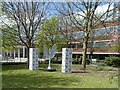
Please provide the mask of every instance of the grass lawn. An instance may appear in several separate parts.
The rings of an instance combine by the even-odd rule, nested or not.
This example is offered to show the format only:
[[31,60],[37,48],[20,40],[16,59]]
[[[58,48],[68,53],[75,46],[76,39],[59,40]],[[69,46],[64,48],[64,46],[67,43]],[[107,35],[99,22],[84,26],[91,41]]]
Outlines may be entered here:
[[[19,65],[3,65],[2,68],[2,88],[118,88],[118,70],[117,68],[109,67],[103,66],[105,67],[101,67],[89,65],[87,67],[87,71],[88,69],[89,73],[75,73],[65,74],[60,71],[61,69],[61,65],[59,64],[55,64],[51,66],[58,69],[58,71],[56,72],[46,72],[42,70],[44,67],[48,67],[44,64],[40,64],[39,66],[39,70],[37,71],[31,71],[26,68],[26,64],[21,64]],[[76,70],[80,69],[82,67],[79,65],[72,65],[73,69]]]

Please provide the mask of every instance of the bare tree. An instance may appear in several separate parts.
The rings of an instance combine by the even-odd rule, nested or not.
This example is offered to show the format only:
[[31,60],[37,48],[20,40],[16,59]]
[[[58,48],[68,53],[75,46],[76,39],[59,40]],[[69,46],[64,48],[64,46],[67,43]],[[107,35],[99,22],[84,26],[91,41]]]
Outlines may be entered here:
[[69,20],[69,17],[63,18],[63,17],[62,15],[59,19],[59,23],[60,27],[59,25],[59,31],[62,36],[63,36],[64,40],[64,42],[62,42],[67,44],[67,48],[68,47],[72,48],[72,43],[73,39],[75,42],[77,37],[78,36],[74,35],[73,34],[75,30],[75,28],[71,26],[71,24]]
[[[27,47],[28,53],[28,67],[29,65],[29,48],[34,47],[35,47],[35,41],[39,31],[40,31],[41,27],[45,20],[45,19],[50,15],[46,14],[48,9],[49,3],[41,2],[27,2],[23,1],[25,2],[2,2],[2,10],[7,17],[8,18],[12,21],[10,22],[13,23],[16,27],[17,28],[13,28],[16,32],[17,32],[17,36],[19,37],[19,42],[23,44]],[[7,23],[3,21],[9,28],[11,28],[9,24],[8,26]]]
[[83,69],[86,69],[86,57],[88,56],[86,56],[88,45],[89,40],[90,38],[90,34],[92,34],[97,26],[103,24],[107,21],[110,20],[110,16],[111,17],[113,13],[111,12],[115,9],[113,8],[111,8],[113,4],[113,2],[109,2],[105,5],[107,5],[106,10],[104,10],[100,13],[98,12],[98,8],[100,8],[99,6],[104,4],[104,2],[99,2],[98,0],[96,1],[86,1],[88,2],[83,1],[79,2],[75,2],[61,3],[61,5],[57,6],[56,5],[56,10],[65,17],[70,17],[69,19],[71,23],[71,25],[70,26],[75,28],[79,30],[80,32],[82,29],[83,33],[83,39],[82,37],[83,45],[83,56],[82,61]]
[[[102,27],[107,31],[104,33],[100,33],[99,37],[104,37],[105,36],[109,38],[110,34],[108,33],[110,33],[112,28],[114,28],[114,25],[111,24],[116,23],[117,23],[119,19],[118,15],[119,17],[119,4],[116,2],[111,2],[111,6],[109,6],[107,7],[111,7],[113,8],[109,9],[107,13],[105,11],[103,14],[105,13],[108,14],[107,17],[102,16],[104,17],[103,18],[98,20],[102,23],[98,23],[98,26],[94,26],[93,30],[92,31],[91,29],[90,38],[90,45],[91,43],[90,52],[90,58],[92,62],[92,57],[94,50],[94,39],[96,39],[95,35],[96,31],[97,30],[94,30],[96,27]],[[101,15],[96,15],[97,18],[96,19],[102,15],[100,14]],[[107,43],[106,41],[105,45]],[[106,28],[109,27],[111,28]],[[110,4],[109,2],[108,4]],[[109,26],[108,24],[109,22]]]

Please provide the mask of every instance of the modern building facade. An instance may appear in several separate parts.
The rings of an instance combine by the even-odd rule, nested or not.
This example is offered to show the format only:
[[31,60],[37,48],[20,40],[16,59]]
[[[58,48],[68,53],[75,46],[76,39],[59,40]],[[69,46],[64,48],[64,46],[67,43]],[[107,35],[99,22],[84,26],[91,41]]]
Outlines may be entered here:
[[[114,55],[116,56],[120,56],[120,53],[118,52],[113,51],[111,47],[107,44],[111,41],[112,37],[110,33],[109,35],[110,30],[113,30],[113,27],[115,31],[116,29],[116,33],[117,31],[120,36],[120,23],[118,22],[119,23],[115,23],[106,27],[106,29],[102,27],[98,29],[95,30],[95,35],[93,43],[93,58],[96,59],[104,59],[106,57]],[[70,44],[68,44],[68,47],[73,49],[73,58],[80,58],[81,55],[82,57],[82,47],[83,43],[81,41],[83,34],[83,32],[81,31],[77,31],[72,34],[74,38],[72,39],[71,40]],[[9,51],[4,52],[2,56],[3,56],[3,60],[7,58],[20,59],[27,58],[28,52],[27,53],[27,48],[24,46],[17,46],[16,49]],[[88,56],[90,56],[91,48],[91,42],[89,42],[88,45],[87,54],[87,58],[91,58]],[[62,52],[56,52],[58,56],[61,56],[62,54]],[[62,41],[61,42],[62,44]],[[65,45],[65,42],[64,43]]]
[[[106,57],[115,55],[113,56],[120,56],[120,53],[116,51],[114,51],[110,45],[107,43],[111,42],[113,36],[109,33],[113,31],[118,33],[115,35],[118,35],[120,38],[120,23],[118,22],[112,22],[110,23],[105,27],[107,28],[105,28],[101,26],[100,27],[95,29],[94,37],[93,39],[93,43],[92,45],[91,38],[89,39],[87,52],[87,58],[91,58],[90,57],[91,52],[93,52],[92,54],[93,58],[98,59],[104,59]],[[83,51],[82,49],[83,45],[82,40],[83,35],[83,31],[79,31],[75,30],[76,31],[69,35],[73,37],[70,41],[68,45],[68,47],[73,49],[73,56],[74,58],[82,56]],[[60,55],[62,53],[60,52],[56,52]]]

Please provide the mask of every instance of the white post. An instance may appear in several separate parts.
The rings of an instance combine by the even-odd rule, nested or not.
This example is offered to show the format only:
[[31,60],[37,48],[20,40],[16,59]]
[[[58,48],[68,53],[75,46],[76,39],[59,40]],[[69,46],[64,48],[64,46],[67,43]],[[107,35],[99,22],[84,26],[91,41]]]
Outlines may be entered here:
[[[50,64],[50,60],[51,62],[50,58],[50,54],[49,57],[49,62],[48,69],[51,69]],[[49,53],[50,53],[50,52],[49,51]]]
[[25,58],[25,47],[23,47],[23,58]]
[[77,43],[76,43],[75,47],[76,46],[75,48],[77,48]]
[[7,52],[7,58],[8,56],[8,50]]
[[18,48],[18,58],[20,58],[20,48]]
[[7,63],[8,61],[8,50],[7,52]]
[[33,70],[33,48],[30,48],[29,51],[29,70]]
[[15,58],[15,49],[14,51],[14,60]]

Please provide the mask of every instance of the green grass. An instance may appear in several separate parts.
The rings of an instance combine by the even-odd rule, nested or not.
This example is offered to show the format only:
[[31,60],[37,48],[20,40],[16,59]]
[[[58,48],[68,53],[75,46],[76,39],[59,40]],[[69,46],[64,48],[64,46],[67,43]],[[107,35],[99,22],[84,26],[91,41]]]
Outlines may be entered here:
[[[61,72],[61,65],[55,64],[51,66],[58,69],[58,71],[56,72],[44,72],[42,69],[46,67],[48,67],[44,64],[40,64],[39,66],[39,70],[37,71],[31,71],[26,68],[26,64],[22,64],[18,65],[3,65],[2,70],[3,68],[2,75],[2,87],[5,88],[118,88],[118,76],[116,76],[118,73],[117,68],[103,66],[105,67],[101,70],[103,71],[97,70],[97,66],[90,66],[92,65],[87,66],[87,71],[88,69],[89,73],[75,73],[65,74]],[[73,69],[76,70],[78,70],[82,67],[79,65],[73,65]],[[110,71],[111,70],[113,71]]]

